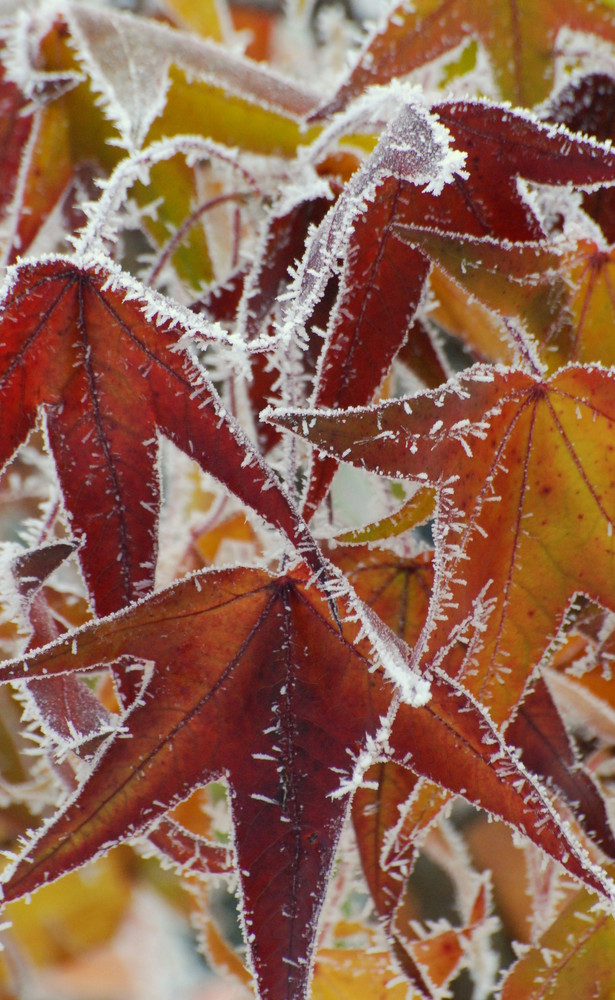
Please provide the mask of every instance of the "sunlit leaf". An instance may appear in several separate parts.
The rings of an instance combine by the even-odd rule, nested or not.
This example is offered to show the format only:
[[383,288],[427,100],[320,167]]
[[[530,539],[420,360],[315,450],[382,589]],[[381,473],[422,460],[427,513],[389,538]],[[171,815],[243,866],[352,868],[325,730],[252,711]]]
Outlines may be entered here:
[[312,994],[313,1000],[408,1000],[408,992],[407,985],[399,981],[391,965],[388,953],[383,951],[352,949],[322,949],[319,953],[316,961]]
[[[518,371],[500,371],[477,367],[443,389],[346,413],[277,414],[276,421],[294,429],[328,452],[389,477],[407,478],[437,487],[441,500],[436,531],[441,561],[433,608],[438,618],[418,648],[421,662],[443,664],[448,671],[460,676],[488,703],[496,718],[504,719],[521,697],[525,684],[560,623],[574,594],[581,591],[609,608],[613,606],[612,585],[614,546],[612,527],[615,514],[613,410],[612,372],[607,369],[570,366],[547,380]],[[577,558],[582,543],[584,560]]]

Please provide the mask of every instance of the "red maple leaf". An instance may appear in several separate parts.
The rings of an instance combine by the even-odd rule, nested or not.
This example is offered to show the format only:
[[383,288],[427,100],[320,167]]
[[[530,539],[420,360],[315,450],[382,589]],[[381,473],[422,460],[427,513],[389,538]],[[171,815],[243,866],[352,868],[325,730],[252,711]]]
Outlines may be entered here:
[[[350,780],[364,756],[392,760],[506,819],[600,894],[610,896],[615,890],[602,872],[591,864],[559,819],[549,792],[525,769],[480,705],[459,685],[441,672],[434,674],[430,699],[422,708],[401,704],[374,656],[343,600],[335,617],[330,600],[302,566],[277,578],[262,570],[241,568],[200,573],[101,621],[92,623],[23,658],[2,665],[1,680],[49,678],[107,666],[124,657],[132,671],[139,662],[146,668],[141,694],[123,715],[120,728],[98,752],[89,777],[41,829],[6,878],[4,899],[15,899],[106,851],[110,846],[164,825],[160,840],[167,851],[175,833],[165,814],[205,782],[225,776],[229,785],[236,855],[248,947],[261,998],[306,997],[318,917],[349,797],[337,794],[344,776]],[[188,837],[170,852],[186,861],[191,850]]]
[[139,298],[139,291],[110,263],[81,267],[69,259],[55,258],[44,262],[21,265],[13,271],[0,316],[0,414],[5,431],[0,448],[0,466],[6,465],[34,427],[40,409],[45,413],[47,438],[53,455],[71,529],[81,544],[79,556],[89,590],[99,615],[113,611],[147,592],[154,583],[160,491],[158,468],[158,431],[166,436],[264,518],[286,533],[295,544],[311,546],[309,535],[275,475],[264,464],[232,418],[226,413],[211,383],[189,355],[178,347],[191,322],[188,311],[158,326],[151,316],[157,300]]

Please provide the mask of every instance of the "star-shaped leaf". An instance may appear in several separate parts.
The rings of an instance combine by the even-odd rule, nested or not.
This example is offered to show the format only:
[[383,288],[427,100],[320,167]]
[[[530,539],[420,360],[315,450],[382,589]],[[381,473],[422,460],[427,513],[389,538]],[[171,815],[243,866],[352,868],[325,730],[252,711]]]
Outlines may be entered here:
[[[248,950],[261,998],[306,997],[317,922],[348,799],[336,794],[344,776],[351,781],[356,761],[372,746],[374,755],[393,760],[508,820],[600,894],[611,897],[615,886],[592,864],[558,818],[549,792],[526,770],[478,703],[442,672],[434,675],[430,700],[421,708],[399,705],[366,640],[359,637],[359,624],[347,620],[350,609],[341,601],[335,619],[328,596],[310,581],[302,566],[277,579],[262,570],[242,568],[197,574],[106,619],[86,626],[19,660],[2,664],[1,680],[52,678],[78,670],[98,669],[122,659],[133,672],[140,662],[145,670],[142,691],[124,715],[121,727],[98,752],[89,777],[54,816],[47,820],[5,877],[4,899],[18,898],[108,850],[111,845],[154,829],[171,809],[203,783],[222,776],[228,780],[234,828],[234,840]],[[388,712],[387,737],[379,751],[374,741]]]
[[39,263],[22,265],[12,272],[0,314],[0,416],[5,429],[0,447],[0,465],[6,465],[35,424],[39,410],[44,408],[48,437],[72,531],[82,543],[79,554],[86,581],[99,614],[113,611],[150,590],[154,577],[160,496],[157,464],[158,431],[166,436],[255,510],[300,545],[300,537],[310,547],[309,536],[274,474],[265,466],[222,405],[212,385],[180,345],[181,336],[197,329],[186,309],[164,313],[165,304],[125,277],[110,261],[81,267],[68,259],[57,258]]
[[333,412],[276,413],[276,422],[297,431],[331,454],[389,477],[410,478],[438,488],[440,500],[436,529],[439,566],[429,624],[416,648],[415,660],[425,665],[436,662],[468,684],[502,721],[520,700],[527,680],[560,625],[574,593],[580,592],[613,609],[615,490],[615,436],[614,376],[610,369],[570,366],[548,379],[518,371],[478,366],[441,389],[367,408]]
[[[468,295],[485,305],[505,322],[513,317],[518,318],[534,341],[541,361],[547,370],[553,371],[567,362],[591,363],[598,362],[610,367],[615,361],[615,348],[613,338],[605,334],[615,320],[614,251],[589,240],[579,240],[572,246],[566,242],[513,243],[489,237],[480,239],[402,225],[397,230],[399,237],[425,253]],[[459,336],[473,346],[476,337],[473,329],[461,330]],[[514,342],[509,338],[510,347],[514,349]]]

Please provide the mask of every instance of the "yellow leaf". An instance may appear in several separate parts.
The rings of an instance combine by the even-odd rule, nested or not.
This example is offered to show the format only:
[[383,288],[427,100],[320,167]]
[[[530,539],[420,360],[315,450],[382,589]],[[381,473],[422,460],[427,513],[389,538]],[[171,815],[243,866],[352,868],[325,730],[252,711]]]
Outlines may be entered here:
[[516,1000],[522,996],[525,1000],[580,1000],[585,997],[608,998],[615,996],[615,920],[596,906],[595,898],[585,892],[579,894],[543,935],[537,946],[531,949],[514,965],[503,986],[502,1000]]
[[217,41],[223,41],[225,37],[224,27],[229,18],[225,7],[218,0],[165,0],[165,8],[174,15],[179,27],[195,31],[202,36]]
[[399,535],[408,530],[424,524],[434,516],[436,497],[435,489],[425,488],[417,491],[399,510],[385,518],[359,529],[355,529],[337,536],[336,541],[348,544],[362,544]]
[[413,992],[409,993],[408,983],[401,982],[391,966],[388,952],[347,949],[322,949],[317,955],[312,991],[312,1000],[406,1000],[410,996],[417,996]]
[[31,960],[38,965],[51,964],[76,955],[108,940],[115,931],[127,908],[130,898],[130,888],[125,861],[127,849],[116,849],[107,856],[91,863],[78,871],[70,873],[60,881],[43,887],[33,896],[29,905],[24,899],[8,904],[4,913],[12,925],[11,934]]

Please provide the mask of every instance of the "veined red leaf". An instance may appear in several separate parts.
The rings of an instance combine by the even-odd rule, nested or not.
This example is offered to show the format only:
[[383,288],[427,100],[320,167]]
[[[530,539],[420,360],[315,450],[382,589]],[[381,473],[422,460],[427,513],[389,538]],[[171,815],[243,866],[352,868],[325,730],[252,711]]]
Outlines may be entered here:
[[591,862],[584,846],[577,842],[557,812],[549,789],[520,762],[518,748],[508,743],[494,724],[488,711],[458,682],[436,667],[431,678],[431,699],[424,708],[415,709],[401,703],[391,727],[388,743],[391,759],[507,821],[600,895],[612,900],[615,887],[607,873]]
[[466,168],[469,174],[467,180],[458,178],[444,190],[444,203],[421,216],[417,213],[412,220],[416,225],[477,236],[499,236],[514,241],[538,240],[544,234],[529,204],[519,190],[519,178],[540,184],[588,187],[615,180],[615,152],[608,146],[569,131],[562,126],[547,126],[531,115],[482,100],[438,103],[431,109],[451,133],[455,148],[467,152]]
[[[392,116],[374,150],[349,181],[340,196],[308,241],[295,281],[285,297],[289,300],[283,320],[286,331],[306,328],[333,277],[338,283],[337,298],[329,317],[311,399],[317,405],[344,406],[369,402],[405,341],[423,292],[430,265],[422,254],[396,241],[393,226],[412,212],[414,204],[408,190],[423,187],[435,193],[450,182],[463,163],[463,156],[448,149],[448,134],[418,101],[415,93],[402,91]],[[312,515],[326,495],[337,464],[314,458],[304,504],[305,517]],[[391,110],[384,105],[375,109],[383,116]]]
[[[311,405],[341,407],[368,403],[405,341],[422,294],[428,271],[429,248],[416,243],[402,252],[393,239],[399,225],[430,227],[445,233],[527,242],[539,240],[544,234],[540,222],[519,188],[520,178],[538,183],[592,185],[615,179],[615,154],[608,148],[557,127],[549,127],[530,116],[482,100],[439,104],[431,110],[446,127],[455,151],[466,154],[466,175],[452,159],[447,167],[442,137],[429,119],[410,103],[385,133],[361,171],[355,174],[310,241],[294,287],[295,303],[288,311],[287,325],[303,321],[323,293],[327,274],[340,272],[340,291],[327,328],[327,338],[317,373]],[[325,495],[336,467],[331,459],[314,457],[305,504],[306,517],[313,513]],[[420,185],[430,156],[433,176],[443,175],[437,191]],[[419,154],[419,138],[409,130],[413,122],[420,135],[428,137],[428,153]],[[382,164],[389,163],[390,176],[382,178]],[[357,204],[367,201],[364,213],[357,215]],[[398,135],[404,134],[403,157]],[[553,297],[553,289],[547,288],[545,295]]]
[[396,939],[395,916],[406,890],[406,881],[413,867],[418,840],[437,819],[442,809],[451,798],[449,791],[424,778],[418,778],[414,772],[390,761],[372,766],[367,772],[363,786],[357,789],[353,800],[352,817],[363,869],[377,912],[391,938]]
[[529,693],[525,696],[512,721],[506,728],[506,738],[520,749],[522,760],[531,772],[552,783],[564,797],[573,810],[577,821],[608,856],[615,859],[615,838],[610,827],[605,803],[593,779],[583,768],[574,751],[563,721],[543,677],[538,677]]
[[194,576],[175,587],[53,645],[29,661],[23,677],[49,676],[111,662],[125,655],[157,664],[141,699],[125,716],[126,733],[112,740],[89,780],[41,835],[4,889],[6,899],[21,895],[107,849],[109,844],[144,831],[201,783],[224,775],[229,782],[245,920],[252,960],[262,997],[305,996],[317,919],[342,822],[348,807],[344,799],[330,798],[369,734],[374,736],[392,693],[381,677],[370,673],[365,642],[355,644],[358,626],[347,624],[340,633],[326,597],[314,587],[307,588],[303,573],[276,579],[259,570],[238,569]]
[[106,266],[80,267],[65,258],[21,266],[12,274],[0,319],[0,412],[6,431],[0,447],[0,465],[6,465],[35,424],[39,408],[45,408],[48,439],[55,461],[72,532],[82,543],[79,554],[86,581],[99,613],[111,612],[146,592],[153,584],[156,554],[159,493],[157,460],[159,430],[295,542],[310,545],[309,537],[274,474],[266,467],[221,404],[213,387],[186,354],[177,350],[181,337],[190,327],[190,313],[178,314],[173,326],[158,327],[149,317],[157,300],[138,300],[138,292],[110,262]]
[[[417,836],[434,820],[449,797],[424,779],[418,786],[409,774],[406,778],[391,762],[369,769],[366,776],[366,787],[358,790],[353,801],[353,819],[364,870],[378,911],[390,929],[404,887],[403,876],[411,868]],[[558,789],[574,812],[581,826],[609,856],[615,857],[615,841],[602,797],[592,779],[584,770],[575,755],[563,723],[543,680],[539,677],[532,690],[523,700],[514,719],[506,728],[506,741],[517,748],[527,769]],[[333,555],[363,600],[377,611],[382,619],[413,648],[427,619],[434,572],[429,553],[414,560],[401,560],[391,552],[360,549],[333,550]],[[487,702],[490,693],[487,689],[483,695]]]
[[[329,321],[324,349],[319,363],[312,402],[316,406],[342,407],[369,402],[407,338],[429,271],[429,263],[421,253],[409,246],[400,247],[393,228],[396,218],[403,215],[403,185],[394,177],[389,177],[378,187],[376,199],[367,212],[356,220],[344,269],[340,277],[341,290]],[[337,464],[314,457],[304,507],[306,519],[315,512],[326,494]]]
[[[47,821],[6,876],[4,899],[18,898],[103,853],[113,844],[147,832],[167,812],[205,782],[225,775],[229,783],[247,943],[262,997],[306,997],[316,923],[346,807],[345,797],[335,796],[344,773],[350,781],[354,763],[377,735],[393,694],[381,670],[373,670],[371,648],[358,637],[358,624],[336,622],[328,599],[300,569],[276,579],[262,570],[238,569],[198,574],[113,616],[75,631],[20,661],[4,662],[2,680],[45,678],[100,667],[127,657],[143,664],[147,674],[141,695],[123,716],[123,727],[101,748],[89,777],[53,818]],[[393,714],[383,755],[508,820],[595,890],[611,899],[615,887],[587,858],[561,822],[546,789],[527,772],[479,704],[445,674],[434,675],[431,699],[422,709],[403,704]]]

